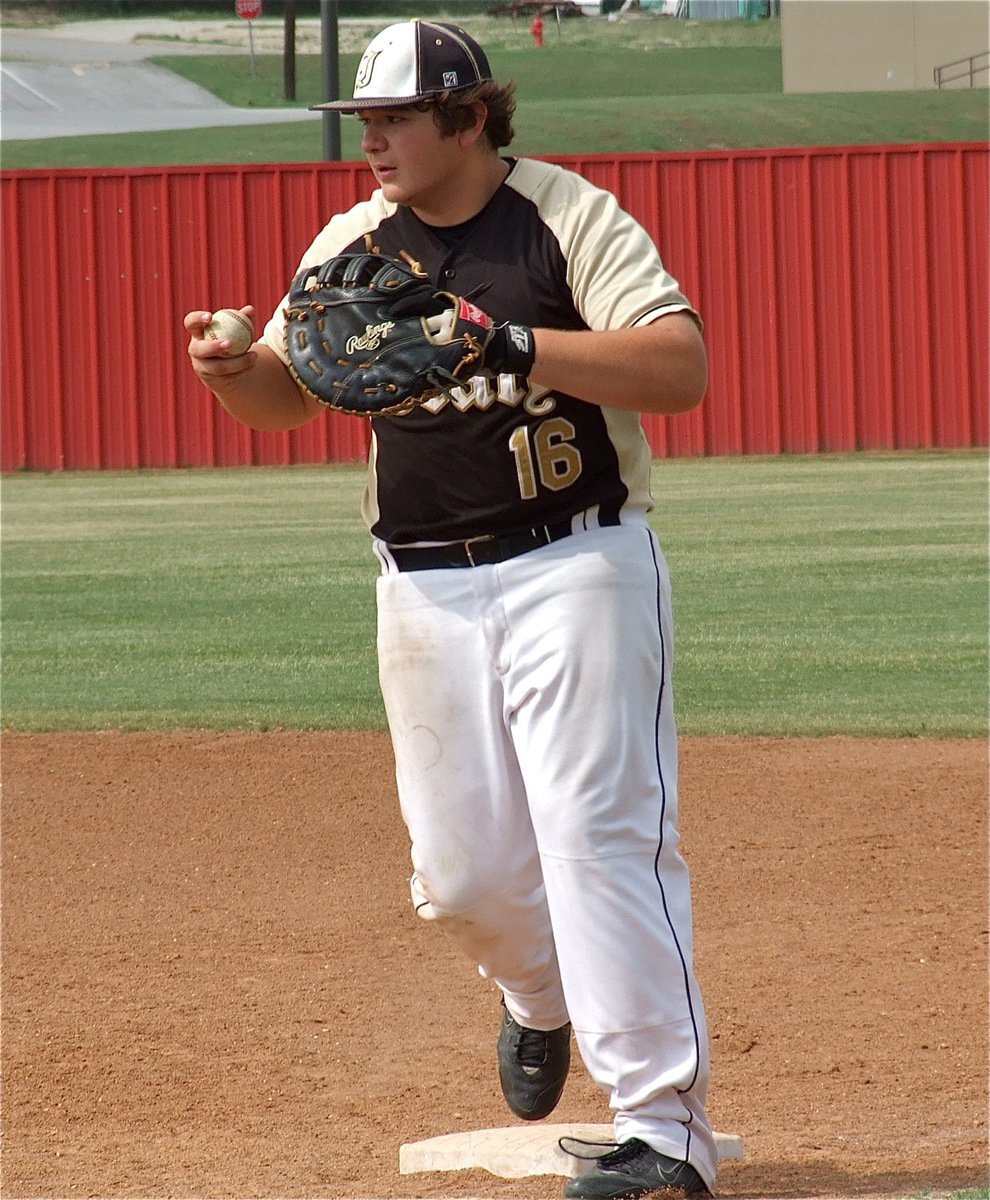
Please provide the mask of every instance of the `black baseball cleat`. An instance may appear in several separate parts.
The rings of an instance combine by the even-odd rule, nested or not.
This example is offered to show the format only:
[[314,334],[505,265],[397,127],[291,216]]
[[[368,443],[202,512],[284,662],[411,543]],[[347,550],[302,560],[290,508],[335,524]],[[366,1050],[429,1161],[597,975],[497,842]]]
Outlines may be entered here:
[[516,1022],[506,1008],[497,1044],[499,1075],[503,1095],[511,1111],[523,1120],[533,1121],[542,1119],[552,1112],[560,1099],[569,1069],[571,1027],[569,1023],[553,1031],[540,1031],[527,1028]]
[[637,1200],[644,1197],[656,1197],[682,1200],[711,1197],[711,1193],[694,1167],[688,1163],[675,1160],[659,1152],[640,1140],[634,1138],[599,1158],[589,1172],[569,1182],[565,1187],[564,1196],[573,1200]]

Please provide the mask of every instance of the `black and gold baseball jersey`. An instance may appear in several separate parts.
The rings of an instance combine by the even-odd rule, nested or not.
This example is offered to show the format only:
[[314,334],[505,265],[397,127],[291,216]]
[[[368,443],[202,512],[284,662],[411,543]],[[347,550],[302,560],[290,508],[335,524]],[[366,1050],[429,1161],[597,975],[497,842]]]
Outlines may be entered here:
[[[586,513],[586,524],[620,525],[624,512],[649,510],[650,451],[638,414],[591,404],[508,375],[493,380],[478,378],[403,415],[375,417],[363,513],[373,535],[391,545],[446,542],[539,527]],[[618,203],[614,196],[562,167],[526,159],[510,160],[510,173],[483,210],[463,226],[429,228],[410,209],[386,202],[380,192],[330,220],[304,255],[299,267],[321,263],[338,254],[374,248],[386,254],[408,253],[425,268],[438,288],[471,298],[497,321],[568,330],[604,330],[644,325],[671,311],[694,311],[663,263],[649,235]],[[265,342],[285,361],[283,302],[264,329]]]

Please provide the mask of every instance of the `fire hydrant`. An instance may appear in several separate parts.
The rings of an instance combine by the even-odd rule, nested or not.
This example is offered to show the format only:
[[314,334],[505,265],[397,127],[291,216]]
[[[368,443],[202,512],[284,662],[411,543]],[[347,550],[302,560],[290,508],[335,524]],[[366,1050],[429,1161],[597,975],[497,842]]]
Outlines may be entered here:
[[543,46],[543,23],[541,18],[538,14],[534,19],[531,28],[531,33],[533,37],[535,46],[539,48]]

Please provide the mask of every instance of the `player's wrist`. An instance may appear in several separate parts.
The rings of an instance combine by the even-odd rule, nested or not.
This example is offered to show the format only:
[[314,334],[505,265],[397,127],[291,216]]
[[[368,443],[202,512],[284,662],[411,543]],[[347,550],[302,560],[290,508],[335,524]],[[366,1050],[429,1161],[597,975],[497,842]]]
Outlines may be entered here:
[[510,374],[526,377],[530,374],[535,358],[535,346],[533,330],[527,326],[517,323],[509,322],[495,327],[485,352],[484,361],[485,368],[493,374]]

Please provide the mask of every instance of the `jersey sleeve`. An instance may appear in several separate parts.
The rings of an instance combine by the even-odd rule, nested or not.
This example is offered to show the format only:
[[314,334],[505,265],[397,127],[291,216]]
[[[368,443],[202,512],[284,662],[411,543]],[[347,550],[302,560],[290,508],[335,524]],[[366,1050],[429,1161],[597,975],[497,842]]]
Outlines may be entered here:
[[[322,264],[334,256],[344,252],[366,234],[373,232],[395,208],[384,200],[380,191],[376,191],[369,200],[358,204],[346,212],[335,215],[320,232],[300,259],[296,272],[304,268]],[[285,313],[288,297],[287,291],[264,327],[262,339],[284,362],[289,363],[284,342]]]
[[645,228],[620,206],[614,195],[571,171],[532,160],[519,160],[519,175],[512,183],[521,191],[528,194],[557,238],[567,264],[568,282],[576,309],[591,330],[606,330],[646,324],[667,313],[686,310],[701,325],[700,317],[662,261],[658,249]]

